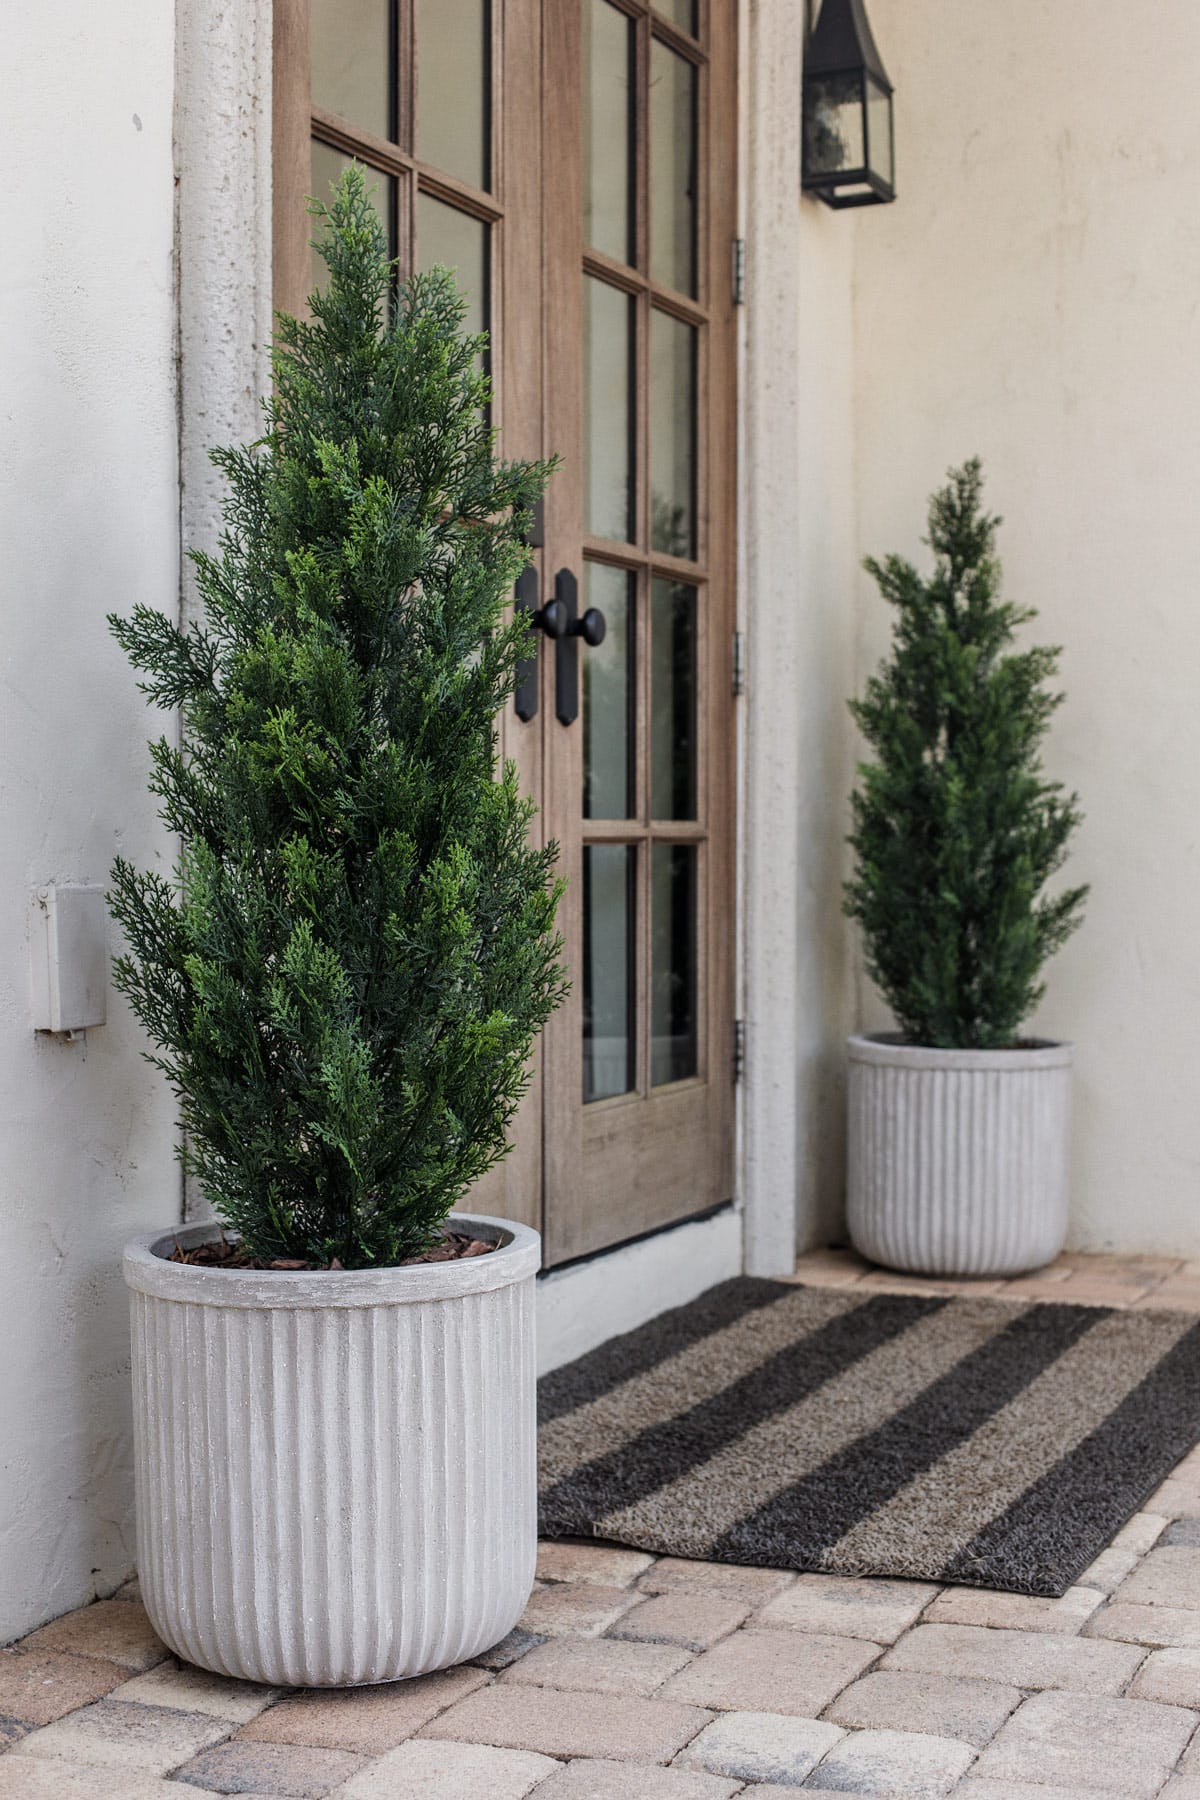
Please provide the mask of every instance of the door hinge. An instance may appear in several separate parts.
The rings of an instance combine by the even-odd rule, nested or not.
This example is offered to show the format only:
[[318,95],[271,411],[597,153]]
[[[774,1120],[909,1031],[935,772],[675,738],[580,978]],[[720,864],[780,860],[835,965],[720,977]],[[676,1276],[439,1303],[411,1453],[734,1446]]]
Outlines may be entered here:
[[738,237],[731,241],[731,281],[732,301],[735,306],[742,305],[745,301],[746,271],[746,248],[744,238]]
[[745,692],[745,643],[743,631],[735,629],[733,633],[732,652],[732,674],[731,681],[732,693],[735,698],[742,697]]
[[733,1080],[736,1085],[743,1079],[745,1069],[746,1047],[746,1028],[744,1019],[736,1019],[734,1023],[733,1046]]

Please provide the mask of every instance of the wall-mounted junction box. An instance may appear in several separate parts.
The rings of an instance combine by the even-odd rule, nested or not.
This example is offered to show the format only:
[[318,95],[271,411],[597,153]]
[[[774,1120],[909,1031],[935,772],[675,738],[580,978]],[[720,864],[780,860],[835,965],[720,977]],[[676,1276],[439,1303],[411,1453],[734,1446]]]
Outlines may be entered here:
[[49,884],[34,890],[31,899],[31,941],[33,1029],[57,1033],[72,1033],[105,1023],[109,972],[108,917],[103,886],[76,884]]

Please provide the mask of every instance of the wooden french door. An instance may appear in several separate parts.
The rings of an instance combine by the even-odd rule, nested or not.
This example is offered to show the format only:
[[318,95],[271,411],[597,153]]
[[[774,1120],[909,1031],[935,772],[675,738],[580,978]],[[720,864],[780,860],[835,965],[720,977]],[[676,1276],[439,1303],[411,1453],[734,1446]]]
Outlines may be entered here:
[[733,1195],[734,734],[733,713],[735,370],[731,260],[735,213],[735,0],[383,0],[275,0],[276,304],[297,307],[312,284],[304,203],[355,157],[376,177],[375,202],[402,269],[447,263],[469,298],[468,325],[490,331],[495,423],[507,456],[560,455],[521,596],[544,628],[517,703],[500,724],[501,745],[540,804],[539,829],[558,841],[569,889],[560,915],[573,982],[570,1000],[548,1026],[512,1155],[472,1196],[473,1205],[542,1226],[547,1264],[560,1263],[710,1209]]

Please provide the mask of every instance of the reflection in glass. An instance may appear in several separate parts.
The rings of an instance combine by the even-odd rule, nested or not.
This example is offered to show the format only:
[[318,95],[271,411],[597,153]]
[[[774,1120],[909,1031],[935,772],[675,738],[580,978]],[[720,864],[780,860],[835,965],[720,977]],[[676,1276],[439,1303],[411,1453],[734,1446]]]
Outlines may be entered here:
[[696,0],[656,0],[655,9],[659,14],[693,36],[697,33]]
[[487,0],[416,0],[417,123],[416,152],[418,158],[479,188],[488,188],[490,119],[489,66],[490,7]]
[[439,264],[450,269],[467,301],[464,329],[471,334],[488,329],[488,225],[422,192],[417,198],[417,265],[423,271]]
[[861,168],[865,162],[861,77],[854,75],[831,75],[810,87],[805,106],[804,129],[805,142],[804,153],[806,175],[813,176]]
[[656,309],[651,316],[649,396],[652,548],[689,559],[696,554],[695,496],[696,488],[696,329]]
[[392,0],[311,0],[311,79],[313,103],[384,139],[395,140],[390,45]]
[[[397,182],[395,178],[363,164],[367,195],[379,218],[387,240],[389,256],[396,253],[395,215]],[[313,196],[327,204],[331,197],[330,191],[355,159],[315,139],[311,142],[311,175]],[[313,251],[311,287],[323,292],[327,284],[327,269],[324,260]]]
[[583,607],[596,606],[605,614],[607,629],[603,644],[583,652],[584,818],[625,819],[635,812],[634,749],[635,642],[634,633],[634,576],[629,572],[590,562],[584,565]]
[[634,300],[619,290],[588,276],[584,281],[584,459],[585,529],[589,534],[621,541],[633,541],[633,380]]
[[583,41],[583,90],[585,113],[583,139],[583,200],[585,244],[624,263],[633,264],[633,115],[635,28],[631,18],[603,0],[591,0],[585,11]]
[[651,816],[657,820],[696,818],[696,756],[695,733],[697,677],[697,617],[695,588],[656,577],[652,585],[651,616]]
[[591,844],[583,848],[583,1097],[585,1103],[630,1091],[635,1085],[635,938],[636,846]]
[[691,296],[696,292],[696,215],[697,72],[694,66],[658,40],[653,41],[651,57],[651,152],[650,171],[651,273],[654,279]]
[[651,878],[651,1085],[656,1086],[689,1078],[697,1073],[696,936],[697,846],[655,842],[652,847]]

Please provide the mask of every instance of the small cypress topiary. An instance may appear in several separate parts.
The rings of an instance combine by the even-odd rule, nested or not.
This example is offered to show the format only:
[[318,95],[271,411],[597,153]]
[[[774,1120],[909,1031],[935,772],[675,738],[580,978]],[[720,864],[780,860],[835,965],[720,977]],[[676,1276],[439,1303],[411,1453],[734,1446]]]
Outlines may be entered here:
[[856,870],[846,889],[846,910],[864,929],[867,967],[908,1041],[935,1048],[1008,1048],[1043,992],[1040,969],[1080,922],[1086,887],[1045,898],[1042,888],[1064,862],[1068,840],[1080,817],[1075,797],[1044,776],[1039,749],[1062,695],[1047,690],[1060,653],[1052,648],[1009,649],[1017,628],[1036,615],[1002,599],[995,541],[999,520],[981,510],[982,472],[977,458],[955,471],[930,501],[928,541],[937,559],[931,580],[898,555],[864,564],[897,614],[892,653],[850,708],[875,757],[859,766],[860,785],[852,801]]
[[512,691],[528,628],[502,616],[525,556],[521,537],[551,465],[495,461],[478,339],[461,334],[464,307],[446,271],[414,276],[399,292],[360,169],[349,169],[322,218],[328,286],[310,299],[311,320],[279,317],[264,439],[212,455],[229,482],[219,555],[192,554],[206,618],[184,632],[145,605],[110,623],[154,704],[183,710],[183,749],[154,742],[152,789],[183,851],[172,881],[116,860],[109,903],[128,940],[114,977],[160,1050],[149,1058],[178,1093],[186,1136],[180,1154],[222,1220],[257,1259],[387,1267],[427,1250],[466,1188],[504,1155],[534,1038],[564,994],[553,847],[530,847],[531,804],[521,797],[512,765],[496,772],[495,720]]

